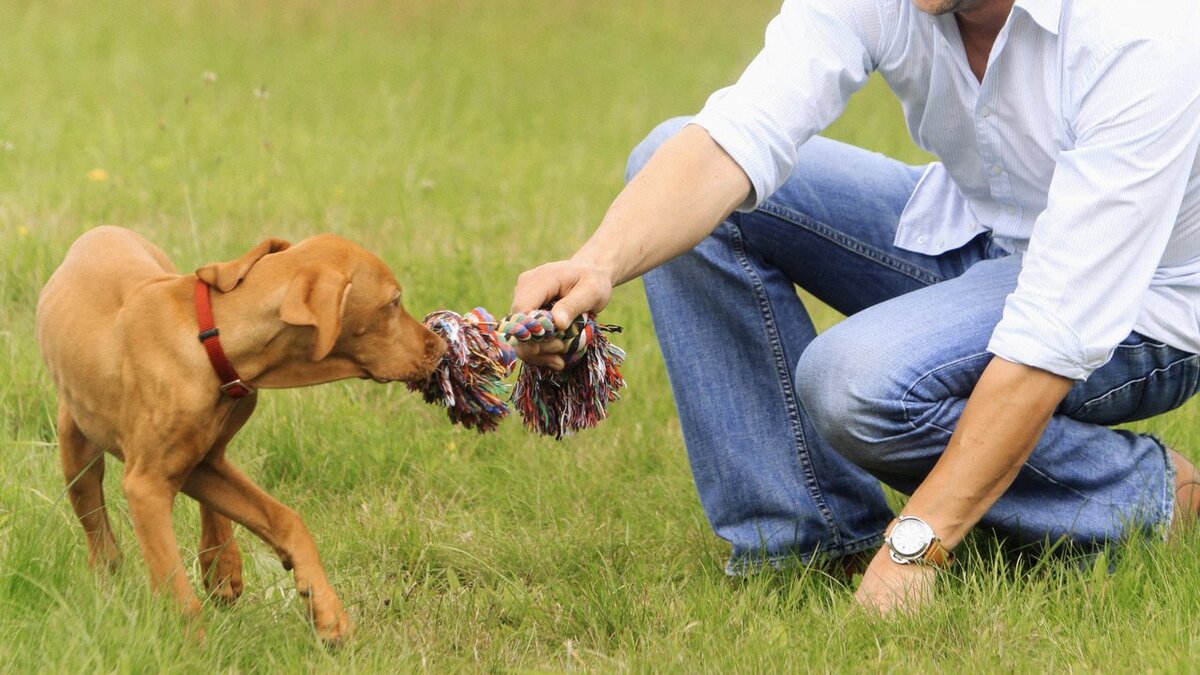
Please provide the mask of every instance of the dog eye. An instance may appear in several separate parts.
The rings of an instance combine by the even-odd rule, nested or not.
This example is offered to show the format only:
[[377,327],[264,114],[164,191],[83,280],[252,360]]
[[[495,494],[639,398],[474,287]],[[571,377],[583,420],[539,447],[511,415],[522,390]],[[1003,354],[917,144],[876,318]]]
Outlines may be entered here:
[[389,307],[397,307],[400,305],[402,297],[401,293],[397,292],[393,299],[389,303]]

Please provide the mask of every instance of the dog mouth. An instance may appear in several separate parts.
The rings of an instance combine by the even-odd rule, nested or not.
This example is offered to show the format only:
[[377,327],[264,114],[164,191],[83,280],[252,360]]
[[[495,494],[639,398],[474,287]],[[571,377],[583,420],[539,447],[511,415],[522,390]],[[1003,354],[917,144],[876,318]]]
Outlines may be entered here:
[[432,369],[426,372],[420,372],[403,376],[391,377],[383,376],[376,374],[363,367],[363,373],[359,375],[359,379],[372,381],[381,384],[385,384],[397,382],[419,382],[428,378],[432,373]]
[[398,378],[389,378],[380,376],[373,373],[369,370],[363,367],[363,371],[358,379],[369,380],[382,384],[398,381]]

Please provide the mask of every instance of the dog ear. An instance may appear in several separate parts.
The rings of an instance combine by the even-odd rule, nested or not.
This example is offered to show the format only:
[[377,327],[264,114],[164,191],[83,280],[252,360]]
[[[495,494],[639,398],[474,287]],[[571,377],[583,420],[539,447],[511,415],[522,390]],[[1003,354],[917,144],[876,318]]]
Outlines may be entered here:
[[231,291],[239,284],[249,271],[260,259],[269,254],[276,253],[287,249],[291,246],[289,242],[279,239],[272,238],[263,241],[246,254],[232,261],[207,264],[196,270],[196,275],[207,284],[223,292]]
[[288,286],[280,310],[280,320],[290,325],[315,327],[316,333],[311,360],[315,362],[324,359],[332,350],[341,332],[342,320],[351,285],[349,278],[333,270],[307,270],[299,273]]

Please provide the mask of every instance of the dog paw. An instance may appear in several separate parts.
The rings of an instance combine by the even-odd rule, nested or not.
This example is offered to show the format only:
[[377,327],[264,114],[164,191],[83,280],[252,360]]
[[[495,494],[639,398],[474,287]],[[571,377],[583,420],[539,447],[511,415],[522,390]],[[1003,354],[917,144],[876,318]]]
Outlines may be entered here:
[[115,546],[110,549],[89,552],[89,566],[95,571],[100,573],[113,574],[118,570],[122,562],[122,555]]
[[325,598],[316,598],[310,593],[301,592],[300,595],[305,598],[308,603],[308,608],[310,619],[319,637],[329,647],[337,647],[344,643],[351,633],[352,627],[349,619],[339,599],[331,592]]
[[206,587],[209,598],[223,604],[232,604],[238,600],[242,594],[243,590],[243,582],[240,578],[226,578],[219,581],[215,584],[206,583]]
[[242,573],[242,560],[237,545],[231,541],[218,549],[202,552],[200,556],[200,560],[203,582],[210,598],[225,604],[233,603],[241,596],[244,587]]
[[317,628],[317,632],[322,641],[327,647],[336,648],[342,645],[349,638],[352,628],[349,619],[344,611],[339,611],[332,620],[324,624],[314,621]]
[[201,621],[197,618],[189,620],[185,630],[185,634],[187,638],[197,645],[202,646],[207,643],[207,632]]

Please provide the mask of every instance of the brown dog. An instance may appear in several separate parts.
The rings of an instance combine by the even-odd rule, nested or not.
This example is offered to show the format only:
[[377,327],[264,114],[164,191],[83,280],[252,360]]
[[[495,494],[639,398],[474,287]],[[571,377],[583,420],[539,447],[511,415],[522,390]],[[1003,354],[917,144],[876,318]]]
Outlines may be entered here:
[[[60,450],[70,501],[86,533],[91,565],[112,568],[121,558],[106,515],[102,485],[106,450],[125,462],[122,485],[153,588],[167,589],[189,615],[201,606],[186,576],[172,526],[171,511],[177,492],[183,491],[201,503],[200,561],[206,587],[216,597],[232,601],[241,593],[241,557],[233,540],[230,520],[238,522],[272,546],[290,570],[320,635],[333,643],[345,637],[350,624],[321,564],[314,542],[298,514],[269,496],[227,460],[224,449],[256,407],[254,388],[299,387],[359,376],[381,382],[426,378],[446,348],[443,342],[402,308],[400,287],[382,261],[355,244],[332,235],[317,236],[295,244],[268,239],[237,260],[206,265],[193,274],[178,275],[163,251],[129,230],[101,226],[79,237],[41,293],[37,310],[37,337],[59,395],[58,430]],[[225,388],[198,336],[197,289],[210,293],[198,280],[211,287],[211,309],[220,330],[218,340],[243,382]]]

